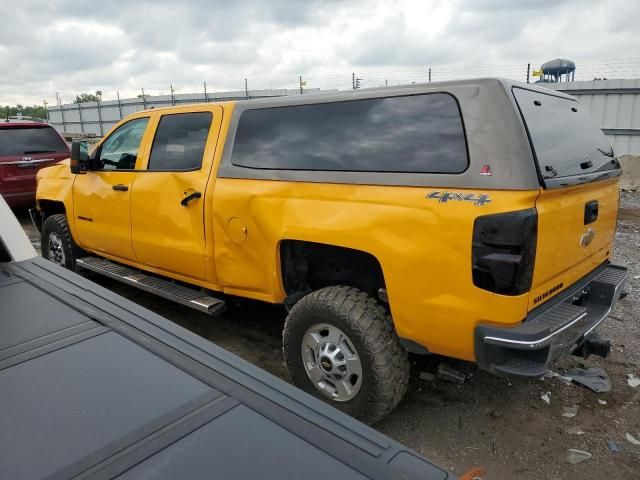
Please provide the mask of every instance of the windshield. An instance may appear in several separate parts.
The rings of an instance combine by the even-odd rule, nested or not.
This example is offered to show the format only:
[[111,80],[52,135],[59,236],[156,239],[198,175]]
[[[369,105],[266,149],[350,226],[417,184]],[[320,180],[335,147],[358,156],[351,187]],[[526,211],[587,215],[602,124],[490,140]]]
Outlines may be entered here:
[[58,134],[52,127],[13,127],[15,128],[0,129],[0,156],[19,156],[27,154],[52,153],[68,153],[68,149],[65,143]]
[[575,100],[514,87],[513,92],[526,124],[542,177],[547,185],[561,186],[598,180],[619,173],[620,166],[611,146],[603,132],[596,124],[586,108]]

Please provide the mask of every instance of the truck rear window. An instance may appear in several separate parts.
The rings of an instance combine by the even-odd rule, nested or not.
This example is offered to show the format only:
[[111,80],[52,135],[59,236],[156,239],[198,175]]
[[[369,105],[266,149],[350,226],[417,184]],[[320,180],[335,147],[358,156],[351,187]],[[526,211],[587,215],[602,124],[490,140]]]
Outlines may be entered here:
[[598,180],[611,175],[619,173],[620,165],[607,138],[592,118],[586,107],[574,100],[514,87],[513,92],[525,122],[536,157],[542,178],[548,186],[561,186]]
[[251,168],[266,169],[380,172],[438,173],[459,173],[466,170],[468,163],[463,125],[457,102],[450,94],[432,94],[392,97],[248,110],[241,114],[231,160],[234,165]]
[[68,149],[66,144],[52,127],[10,127],[12,128],[0,129],[0,156],[19,156],[27,154],[50,153],[68,153]]

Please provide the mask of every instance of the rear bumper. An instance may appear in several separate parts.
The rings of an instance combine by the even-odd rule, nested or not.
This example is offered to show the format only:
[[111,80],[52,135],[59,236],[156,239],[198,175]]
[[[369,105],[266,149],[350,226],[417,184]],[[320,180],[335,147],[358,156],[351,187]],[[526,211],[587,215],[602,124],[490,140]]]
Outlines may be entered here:
[[477,361],[480,367],[495,373],[517,376],[536,377],[543,375],[547,371],[548,365],[563,355],[570,354],[583,344],[586,336],[594,330],[609,314],[622,293],[628,275],[626,267],[606,263],[565,291],[556,298],[532,312],[520,326],[509,328],[499,328],[491,326],[480,326],[475,329],[475,344]]

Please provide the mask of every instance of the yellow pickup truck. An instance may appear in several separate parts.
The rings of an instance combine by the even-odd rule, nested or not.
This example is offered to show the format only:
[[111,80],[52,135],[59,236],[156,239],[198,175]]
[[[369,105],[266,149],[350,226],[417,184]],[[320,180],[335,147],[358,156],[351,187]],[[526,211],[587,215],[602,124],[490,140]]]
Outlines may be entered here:
[[408,354],[439,354],[475,362],[482,368],[501,375],[539,376],[563,353],[607,355],[609,344],[594,332],[621,294],[627,271],[609,262],[617,222],[619,164],[609,143],[579,101],[560,92],[499,79],[483,79],[234,102],[222,102],[142,111],[125,118],[110,131],[89,156],[83,143],[73,143],[71,161],[42,170],[38,176],[37,205],[31,216],[42,231],[42,256],[69,268],[97,272],[214,315],[223,311],[225,294],[285,305],[288,312],[283,331],[283,352],[293,383],[363,421],[375,422],[398,405],[409,380]]

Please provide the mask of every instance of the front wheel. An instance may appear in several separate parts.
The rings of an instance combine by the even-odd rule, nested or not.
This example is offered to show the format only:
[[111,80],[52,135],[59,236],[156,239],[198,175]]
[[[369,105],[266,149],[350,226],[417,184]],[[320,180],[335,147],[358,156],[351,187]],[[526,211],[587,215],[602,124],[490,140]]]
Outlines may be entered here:
[[41,251],[43,258],[47,259],[59,265],[71,270],[75,270],[75,262],[78,257],[82,256],[82,251],[75,243],[70,233],[66,217],[64,214],[55,214],[49,216],[44,220],[41,231]]
[[409,365],[406,352],[400,344],[389,315],[376,300],[358,289],[344,286],[335,286],[321,289],[304,296],[291,310],[286,320],[283,333],[283,352],[288,369],[294,383],[300,388],[324,400],[348,414],[370,424],[375,423],[394,409],[406,392],[409,376]]

